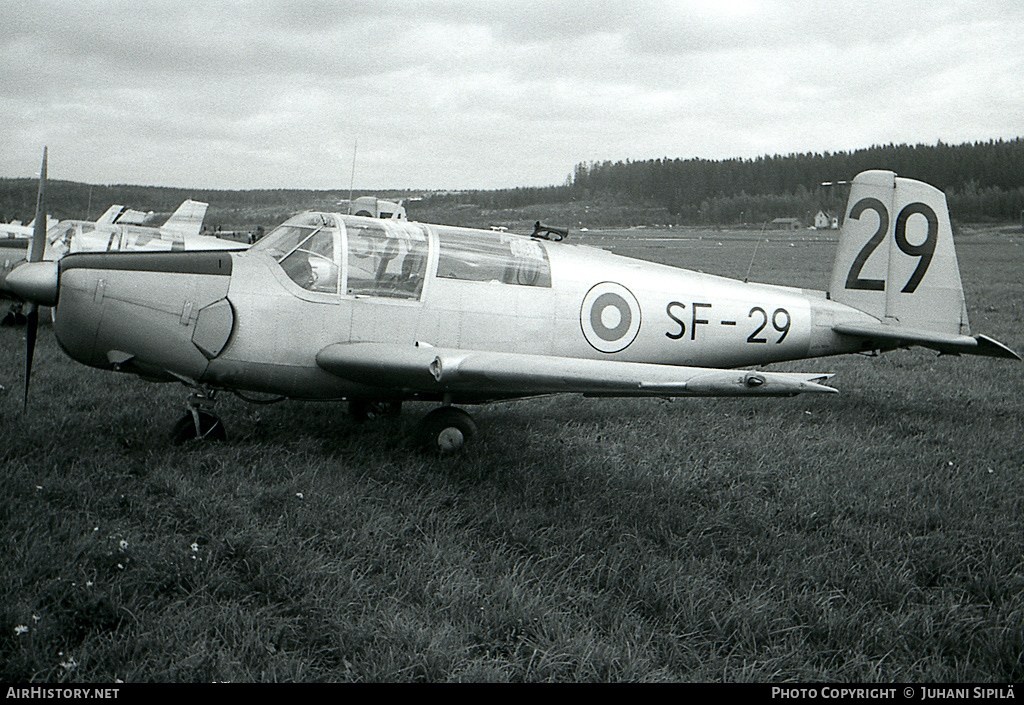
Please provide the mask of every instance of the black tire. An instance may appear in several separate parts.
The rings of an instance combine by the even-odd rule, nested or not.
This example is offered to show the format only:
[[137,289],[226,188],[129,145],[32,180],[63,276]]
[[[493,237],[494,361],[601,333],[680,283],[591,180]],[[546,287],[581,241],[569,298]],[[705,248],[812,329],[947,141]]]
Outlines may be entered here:
[[386,400],[352,399],[349,404],[349,413],[357,423],[384,418],[396,418],[401,414],[402,400]]
[[207,412],[199,411],[199,432],[197,433],[196,424],[191,412],[184,415],[174,426],[171,436],[173,442],[178,445],[197,439],[211,441],[225,441],[227,437],[226,430],[220,419],[216,416]]
[[416,442],[423,449],[432,453],[441,455],[457,452],[477,433],[477,427],[471,416],[465,411],[452,407],[441,407],[430,412],[419,424],[416,435]]
[[20,327],[26,325],[27,319],[25,315],[20,310],[15,310],[12,308],[3,318],[0,322],[0,326],[7,327]]

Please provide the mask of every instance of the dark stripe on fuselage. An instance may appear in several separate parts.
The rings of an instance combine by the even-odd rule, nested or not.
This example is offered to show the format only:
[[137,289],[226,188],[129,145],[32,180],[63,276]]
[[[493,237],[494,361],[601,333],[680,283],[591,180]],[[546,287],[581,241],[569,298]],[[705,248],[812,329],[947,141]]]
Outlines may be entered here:
[[60,259],[60,270],[80,269],[143,271],[230,276],[232,269],[232,258],[227,252],[191,251],[187,252],[158,252],[142,253],[138,252],[84,253],[68,255]]

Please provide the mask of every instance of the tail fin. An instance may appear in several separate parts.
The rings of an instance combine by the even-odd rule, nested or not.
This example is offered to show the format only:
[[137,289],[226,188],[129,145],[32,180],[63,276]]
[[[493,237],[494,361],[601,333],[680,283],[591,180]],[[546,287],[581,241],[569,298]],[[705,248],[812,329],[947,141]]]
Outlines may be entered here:
[[859,174],[853,181],[830,284],[829,298],[880,319],[878,324],[859,321],[837,321],[832,328],[837,333],[862,339],[866,347],[901,347],[921,345],[952,354],[973,354],[1021,360],[1015,351],[987,336],[971,334],[945,195],[940,190],[921,182],[896,176],[891,171],[869,171]]
[[918,181],[898,177],[891,171],[869,171],[859,174],[853,181],[831,279],[830,298],[879,318],[883,323],[894,323],[904,327],[952,335],[970,335],[970,329],[945,196],[942,191]]
[[169,234],[179,234],[184,237],[198,235],[201,227],[209,204],[188,199],[182,203],[161,228]]
[[96,225],[107,225],[115,223],[117,219],[125,209],[125,206],[115,204],[110,206],[105,213],[100,216],[95,222]]

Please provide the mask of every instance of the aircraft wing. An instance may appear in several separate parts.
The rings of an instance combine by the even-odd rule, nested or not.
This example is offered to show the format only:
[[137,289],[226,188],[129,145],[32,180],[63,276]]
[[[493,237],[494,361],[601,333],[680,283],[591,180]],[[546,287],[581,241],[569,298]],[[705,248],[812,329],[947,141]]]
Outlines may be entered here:
[[165,232],[186,238],[200,233],[208,206],[207,203],[186,199],[160,229]]
[[409,393],[450,393],[456,398],[500,398],[574,392],[592,396],[787,396],[805,392],[834,393],[838,390],[819,383],[832,375],[732,370],[497,352],[477,351],[382,343],[338,343],[326,347],[317,354],[317,364],[330,373],[354,382]]

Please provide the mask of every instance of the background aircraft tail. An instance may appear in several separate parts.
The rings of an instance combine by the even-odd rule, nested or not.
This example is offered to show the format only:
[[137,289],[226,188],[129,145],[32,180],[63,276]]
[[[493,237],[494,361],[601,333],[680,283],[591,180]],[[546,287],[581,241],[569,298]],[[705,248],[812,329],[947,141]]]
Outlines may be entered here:
[[110,206],[105,213],[100,216],[95,222],[96,225],[109,225],[115,223],[120,215],[125,209],[125,206],[115,204]]
[[182,203],[161,228],[161,230],[180,235],[184,237],[197,235],[200,233],[207,209],[209,204],[188,199]]
[[858,175],[853,182],[841,231],[829,291],[832,299],[863,311],[888,324],[952,335],[970,335],[970,330],[950,221],[944,193],[926,183],[898,177],[891,171],[868,171]]

